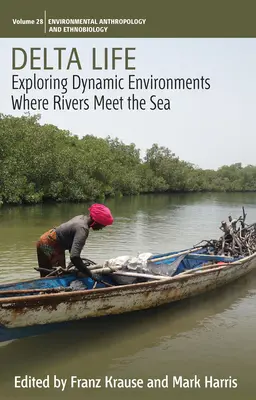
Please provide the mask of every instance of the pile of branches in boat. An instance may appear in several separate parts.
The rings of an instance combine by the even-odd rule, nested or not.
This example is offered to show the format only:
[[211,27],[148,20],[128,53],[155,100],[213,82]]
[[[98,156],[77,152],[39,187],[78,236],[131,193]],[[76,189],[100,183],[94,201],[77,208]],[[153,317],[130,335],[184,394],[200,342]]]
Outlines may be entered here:
[[256,223],[248,225],[245,223],[246,215],[244,208],[242,206],[243,215],[236,219],[233,219],[231,215],[228,218],[228,222],[222,220],[220,228],[224,233],[218,240],[205,240],[199,243],[207,242],[204,247],[209,247],[214,255],[220,255],[232,257],[236,258],[239,257],[245,257],[251,255],[256,252]]

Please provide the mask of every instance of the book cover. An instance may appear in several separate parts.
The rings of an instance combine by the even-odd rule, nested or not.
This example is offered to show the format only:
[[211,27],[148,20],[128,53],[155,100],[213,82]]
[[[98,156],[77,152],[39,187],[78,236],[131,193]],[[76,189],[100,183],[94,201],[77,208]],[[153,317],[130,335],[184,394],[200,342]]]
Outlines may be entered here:
[[253,2],[179,2],[159,0],[155,3],[140,1],[49,2],[10,1],[2,9],[0,17],[0,351],[1,358],[0,379],[1,399],[151,399],[253,399],[255,389],[254,374],[256,342],[254,337],[255,325],[256,210],[255,115],[255,7]]

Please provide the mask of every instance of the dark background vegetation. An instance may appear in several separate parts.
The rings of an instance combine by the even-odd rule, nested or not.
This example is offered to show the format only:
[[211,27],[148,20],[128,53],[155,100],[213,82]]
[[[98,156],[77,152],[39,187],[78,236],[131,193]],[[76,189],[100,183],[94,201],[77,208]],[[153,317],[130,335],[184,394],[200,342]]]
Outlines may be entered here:
[[204,170],[180,159],[170,149],[154,144],[146,152],[146,156],[141,160],[140,150],[133,144],[126,145],[117,138],[113,140],[109,137],[105,139],[95,137],[91,135],[86,135],[82,138],[60,129],[53,125],[40,125],[40,115],[17,117],[0,114],[0,204],[19,204],[36,203],[48,201],[84,201],[102,199],[112,196],[132,195],[144,193],[230,191],[256,191],[256,166],[250,165],[242,167],[241,163],[221,167],[217,170]]

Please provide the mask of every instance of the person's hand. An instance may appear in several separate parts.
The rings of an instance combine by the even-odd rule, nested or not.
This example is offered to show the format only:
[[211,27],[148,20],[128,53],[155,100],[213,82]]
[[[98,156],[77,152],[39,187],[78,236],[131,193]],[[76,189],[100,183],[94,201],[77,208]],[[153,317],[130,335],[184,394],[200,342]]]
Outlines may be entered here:
[[92,277],[92,279],[98,283],[100,283],[106,286],[107,287],[112,287],[113,285],[109,283],[104,281],[101,276],[95,273],[94,273]]
[[96,281],[97,282],[101,282],[101,278],[98,274],[94,273],[93,275],[92,273],[92,279]]

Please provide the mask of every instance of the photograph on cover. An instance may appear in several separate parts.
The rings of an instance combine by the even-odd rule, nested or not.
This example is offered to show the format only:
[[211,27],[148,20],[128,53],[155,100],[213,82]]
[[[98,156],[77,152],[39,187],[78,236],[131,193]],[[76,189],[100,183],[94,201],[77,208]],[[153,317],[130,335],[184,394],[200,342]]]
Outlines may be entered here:
[[210,399],[248,399],[255,390],[254,373],[256,342],[254,336],[256,324],[255,299],[256,236],[255,89],[255,39],[162,39],[2,38],[0,42],[1,65],[0,70],[0,284],[0,351],[2,362],[0,385],[3,398],[14,399],[17,395],[26,398],[85,399],[124,398],[196,399],[202,395]]

